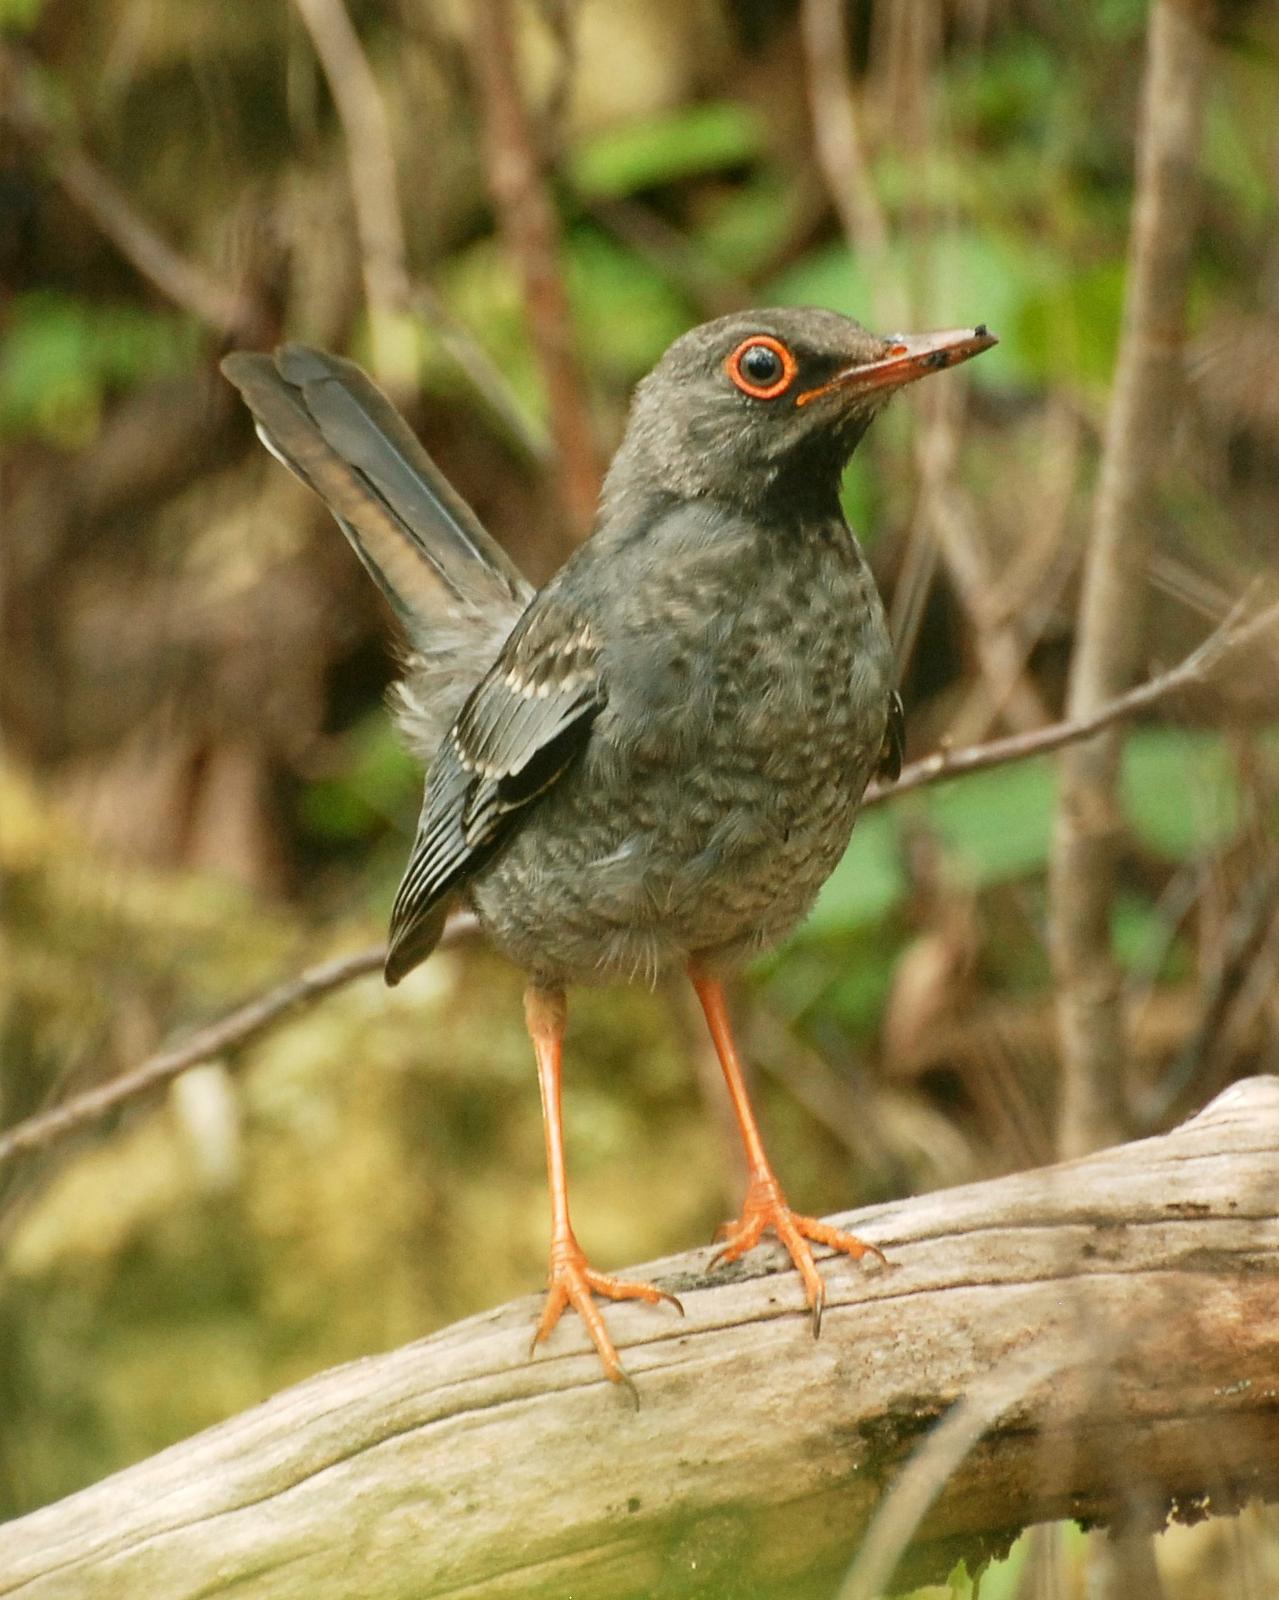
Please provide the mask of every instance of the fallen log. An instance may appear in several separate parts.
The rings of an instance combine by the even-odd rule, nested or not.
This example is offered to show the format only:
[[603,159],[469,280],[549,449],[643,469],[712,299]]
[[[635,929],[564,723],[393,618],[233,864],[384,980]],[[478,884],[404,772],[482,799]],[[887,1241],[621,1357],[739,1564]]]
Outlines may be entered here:
[[[1058,1517],[1142,1527],[1234,1509],[1251,1496],[1279,1498],[1279,1077],[1245,1080],[1175,1131],[1069,1163],[872,1208],[836,1218],[886,1249],[888,1270],[832,1259],[821,1266],[831,1292],[820,1339],[814,1342],[798,1282],[775,1247],[711,1274],[705,1249],[635,1269],[680,1296],[687,1311],[611,1305],[605,1313],[640,1396],[638,1410],[605,1379],[579,1325],[566,1317],[543,1352],[527,1359],[537,1301],[512,1302],[413,1344],[327,1372],[67,1499],[0,1527],[0,1596],[31,1600],[106,1600],[110,1597],[411,1600],[673,1600],[682,1596],[798,1597],[873,1592],[904,1551],[896,1582],[922,1581],[1003,1551],[1026,1524]],[[860,1549],[860,1576],[844,1580]]]

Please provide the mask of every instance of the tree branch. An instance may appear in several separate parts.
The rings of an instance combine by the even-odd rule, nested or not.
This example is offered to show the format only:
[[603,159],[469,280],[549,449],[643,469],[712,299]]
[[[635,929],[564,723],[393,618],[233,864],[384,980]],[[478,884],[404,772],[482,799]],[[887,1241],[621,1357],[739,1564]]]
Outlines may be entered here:
[[187,1069],[246,1044],[302,1002],[315,999],[379,968],[385,956],[385,946],[377,946],[307,968],[302,973],[191,1034],[184,1042],[156,1053],[138,1066],[60,1104],[30,1117],[0,1135],[0,1165],[18,1155],[36,1150],[101,1119],[127,1102],[165,1085]]
[[882,1206],[839,1220],[885,1246],[893,1266],[878,1272],[841,1260],[822,1263],[831,1295],[820,1341],[812,1341],[802,1295],[774,1246],[711,1275],[705,1249],[639,1269],[683,1298],[684,1320],[650,1307],[610,1306],[606,1312],[642,1398],[638,1414],[607,1382],[580,1326],[566,1320],[537,1359],[527,1356],[536,1302],[507,1304],[400,1350],[332,1370],[67,1500],[0,1528],[0,1595],[30,1600],[112,1600],[122,1594],[291,1600],[357,1590],[367,1600],[564,1600],[636,1600],[737,1592],[745,1578],[759,1599],[832,1596],[858,1548],[862,1564],[841,1595],[866,1597],[886,1581],[922,1582],[1004,1550],[1026,1524],[1066,1516],[1130,1527],[1279,1495],[1279,1224],[1275,1211],[1279,1079],[1239,1083],[1174,1133],[1075,1162]]
[[[950,574],[957,595],[971,621],[976,653],[995,713],[1006,712],[1022,731],[1044,722],[1047,710],[1024,669],[1033,642],[1024,638],[1019,615],[1000,610],[991,564],[956,469],[960,433],[959,392],[954,387],[925,399],[914,449],[921,482],[921,510]],[[800,10],[806,77],[817,164],[838,215],[850,254],[867,273],[874,316],[880,326],[900,331],[914,319],[902,278],[893,272],[888,219],[879,198],[859,122],[857,98],[850,70],[844,0],[805,0]],[[898,661],[908,661],[914,642],[914,628],[898,629]],[[907,614],[923,604],[923,589],[916,595],[904,592]],[[931,583],[933,565],[915,566],[923,586]],[[926,57],[917,54],[915,69],[923,70]],[[919,88],[921,101],[929,91],[922,81]]]
[[343,0],[294,0],[329,86],[343,132],[353,210],[359,242],[375,372],[394,392],[411,385],[415,378],[414,363],[396,327],[411,311],[421,316],[469,382],[533,459],[545,460],[549,449],[542,430],[528,417],[503,374],[462,323],[455,318],[432,286],[414,280],[410,272],[391,129],[378,84]]
[[1186,688],[1204,682],[1227,656],[1279,628],[1279,602],[1251,616],[1245,616],[1246,595],[1217,629],[1178,665],[1105,703],[1086,716],[1077,717],[954,752],[944,748],[905,767],[896,783],[871,783],[860,805],[863,810],[931,783],[1037,756],[1086,740],[1105,729],[1133,717]]
[[801,36],[805,57],[805,76],[817,162],[849,248],[868,275],[876,317],[886,319],[894,328],[903,324],[907,314],[906,297],[891,270],[889,225],[871,174],[848,63],[849,49],[844,0],[803,0],[800,13]]
[[167,299],[231,341],[253,342],[263,336],[269,322],[264,309],[248,293],[228,287],[200,264],[183,256],[158,233],[114,180],[53,123],[41,106],[26,58],[15,47],[0,45],[0,104],[18,136],[43,159],[55,181],[75,206],[85,213],[131,265]]
[[524,97],[517,66],[512,13],[508,0],[476,0],[471,10],[472,50],[483,110],[490,182],[499,221],[522,283],[530,334],[545,386],[551,433],[559,460],[559,493],[573,536],[580,538],[590,529],[595,513],[602,470],[587,404],[582,371],[573,346],[569,305],[561,268],[558,218],[544,178],[536,136]]
[[[1181,380],[1184,305],[1194,232],[1189,220],[1210,51],[1202,0],[1158,0],[1150,15],[1124,325],[1104,443],[1068,695],[1069,715],[1085,719],[1132,680],[1142,646],[1143,582],[1150,544],[1150,507],[1159,467],[1167,455],[1169,408]],[[1063,1153],[1075,1154],[1122,1137],[1121,1066],[1125,1048],[1120,976],[1112,956],[1110,924],[1117,866],[1119,742],[1111,736],[1080,745],[1064,763],[1050,877],[1049,942],[1058,994],[1057,1010],[1063,1072],[1059,1136]]]
[[[95,1122],[127,1102],[169,1082],[186,1068],[241,1047],[302,1003],[319,998],[382,966],[386,947],[378,946],[316,966],[272,989],[131,1070],[94,1089],[29,1118],[0,1135],[0,1167],[21,1153],[38,1150]],[[955,752],[945,748],[905,767],[895,784],[872,783],[862,799],[863,811],[926,785],[1054,751],[1148,709],[1174,693],[1206,680],[1227,656],[1279,627],[1279,603],[1245,617],[1246,597],[1210,636],[1177,666],[1112,701],[1087,718],[1063,722]],[[478,926],[472,916],[458,913],[450,921],[440,947],[472,935]]]
[[294,0],[294,5],[306,29],[332,95],[343,134],[368,315],[373,368],[378,379],[394,391],[401,391],[413,381],[412,365],[397,327],[409,309],[410,286],[393,145],[386,111],[373,73],[342,0]]
[[[128,1102],[165,1085],[191,1067],[243,1047],[298,1006],[321,997],[381,968],[387,955],[385,945],[379,945],[317,964],[191,1034],[185,1041],[157,1053],[136,1067],[62,1104],[35,1114],[0,1135],[0,1166],[20,1154],[38,1150],[71,1133],[93,1124]],[[477,925],[469,913],[452,917],[438,946],[443,949],[472,933]]]

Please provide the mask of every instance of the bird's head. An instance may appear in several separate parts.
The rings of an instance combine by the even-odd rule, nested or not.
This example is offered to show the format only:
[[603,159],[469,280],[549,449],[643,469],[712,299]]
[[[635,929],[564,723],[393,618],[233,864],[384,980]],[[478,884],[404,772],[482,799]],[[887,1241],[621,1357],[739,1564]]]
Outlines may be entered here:
[[625,437],[605,485],[606,504],[633,490],[674,493],[683,497],[712,496],[754,506],[778,494],[805,500],[828,499],[837,491],[839,475],[877,410],[900,387],[971,358],[998,342],[984,326],[924,335],[876,335],[836,312],[814,308],[781,308],[734,313],[697,327],[677,339],[636,390]]

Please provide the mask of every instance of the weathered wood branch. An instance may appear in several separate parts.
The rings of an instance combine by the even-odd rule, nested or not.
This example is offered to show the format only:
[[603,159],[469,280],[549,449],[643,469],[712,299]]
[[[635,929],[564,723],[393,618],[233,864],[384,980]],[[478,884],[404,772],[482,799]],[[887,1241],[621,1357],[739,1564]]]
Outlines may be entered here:
[[941,1573],[958,1557],[1000,1551],[1027,1522],[1062,1516],[1150,1525],[1279,1493],[1279,1077],[1241,1082],[1175,1132],[1051,1168],[873,1208],[846,1220],[887,1249],[893,1268],[871,1271],[841,1260],[823,1264],[831,1295],[821,1339],[814,1343],[798,1286],[772,1249],[710,1277],[705,1250],[657,1263],[651,1275],[683,1297],[687,1318],[640,1306],[609,1307],[607,1315],[643,1402],[637,1412],[605,1380],[580,1328],[566,1318],[542,1356],[526,1358],[535,1302],[511,1303],[398,1351],[332,1370],[67,1500],[0,1528],[0,1595],[35,1600],[251,1596],[256,1600],[525,1597],[832,1596],[857,1548],[882,1564],[910,1542],[898,1579]]

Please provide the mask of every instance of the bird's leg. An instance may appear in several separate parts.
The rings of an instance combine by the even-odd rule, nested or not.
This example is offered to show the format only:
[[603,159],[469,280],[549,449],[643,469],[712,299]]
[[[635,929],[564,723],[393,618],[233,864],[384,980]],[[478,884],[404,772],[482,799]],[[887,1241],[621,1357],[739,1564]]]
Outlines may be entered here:
[[788,1251],[802,1279],[812,1313],[814,1336],[819,1332],[825,1297],[824,1285],[816,1267],[809,1240],[858,1258],[870,1253],[886,1261],[878,1247],[816,1219],[791,1211],[767,1156],[745,1083],[741,1062],[731,1030],[722,985],[695,962],[689,965],[689,975],[703,1009],[725,1079],[743,1143],[748,1169],[748,1188],[740,1217],[725,1226],[715,1264],[735,1260],[757,1244],[764,1230],[771,1227]]
[[622,1280],[592,1271],[575,1236],[570,1220],[564,1152],[561,1098],[562,1044],[566,1018],[566,1003],[563,990],[530,983],[525,994],[526,1023],[535,1048],[543,1114],[552,1223],[547,1299],[532,1343],[533,1349],[550,1334],[566,1307],[571,1304],[585,1324],[610,1381],[629,1384],[593,1294],[621,1300],[668,1301],[683,1313],[679,1300],[649,1284]]

